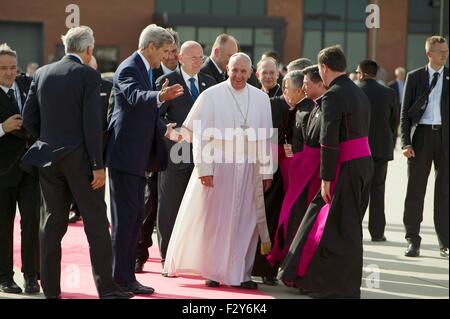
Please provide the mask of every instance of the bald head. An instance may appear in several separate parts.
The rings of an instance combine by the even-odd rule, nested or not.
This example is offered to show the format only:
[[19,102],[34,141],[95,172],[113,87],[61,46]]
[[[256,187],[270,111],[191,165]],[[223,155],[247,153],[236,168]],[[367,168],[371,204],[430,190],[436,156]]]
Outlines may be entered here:
[[404,81],[406,76],[406,70],[402,67],[397,67],[395,70],[395,75],[397,80]]
[[184,72],[191,76],[193,76],[199,72],[203,62],[203,49],[201,45],[197,42],[193,41],[187,41],[183,43],[180,49],[179,61]]
[[237,41],[233,36],[226,34],[220,34],[216,39],[213,45],[210,58],[213,60],[222,71],[225,71],[230,58],[234,54],[238,51],[238,45]]

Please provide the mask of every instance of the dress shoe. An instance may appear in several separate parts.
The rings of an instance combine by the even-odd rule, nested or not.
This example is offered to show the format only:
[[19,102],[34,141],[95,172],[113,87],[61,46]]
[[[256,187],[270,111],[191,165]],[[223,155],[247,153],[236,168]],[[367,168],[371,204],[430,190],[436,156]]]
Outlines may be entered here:
[[13,281],[15,280],[9,280],[11,281],[4,282],[0,284],[0,292],[6,293],[10,293],[17,294],[22,293],[22,289]]
[[30,294],[39,293],[40,291],[40,287],[38,282],[36,278],[25,278],[24,281],[24,289],[25,293]]
[[205,284],[207,287],[216,288],[220,286],[220,283],[216,281],[208,279],[208,280],[205,281]]
[[380,237],[372,237],[371,240],[373,242],[383,242],[387,241],[386,237],[384,235]]
[[69,215],[69,219],[68,222],[71,223],[75,223],[80,220],[81,220],[81,216],[75,212],[73,211],[71,211]]
[[99,298],[102,299],[129,299],[135,296],[134,295],[132,292],[125,291],[119,287],[116,288],[116,289],[108,293],[100,295]]
[[[251,281],[242,282],[239,287],[238,285],[237,287],[244,289],[251,289],[253,290],[258,288],[258,286],[256,282],[249,280]],[[235,285],[234,287],[236,287]]]
[[410,257],[419,257],[420,253],[420,246],[410,243],[407,248],[407,249],[404,254],[405,256]]
[[138,259],[136,259],[134,272],[137,273],[141,273],[143,272],[143,268],[145,263]]
[[154,293],[154,289],[150,287],[145,286],[136,281],[129,283],[121,284],[120,287],[127,292],[130,292],[137,295],[138,294],[150,294]]
[[278,281],[277,279],[273,277],[264,276],[262,277],[263,283],[263,284],[271,286],[275,286],[278,285]]
[[445,258],[449,258],[449,248],[443,247],[445,248],[441,248],[440,251],[440,256]]

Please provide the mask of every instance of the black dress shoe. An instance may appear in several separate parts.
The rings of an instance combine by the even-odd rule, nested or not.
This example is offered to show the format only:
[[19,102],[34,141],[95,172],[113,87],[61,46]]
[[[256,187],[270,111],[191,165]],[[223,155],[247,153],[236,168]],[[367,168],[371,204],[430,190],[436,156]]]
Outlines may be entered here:
[[419,257],[420,253],[420,246],[410,243],[407,248],[404,254],[405,256],[410,257]]
[[13,281],[15,280],[9,280],[11,281],[4,282],[0,284],[0,292],[8,293],[12,293],[17,294],[22,293],[22,289]]
[[443,247],[445,248],[441,248],[440,251],[440,256],[445,258],[449,258],[449,248]]
[[264,276],[262,277],[263,281],[263,284],[271,286],[275,286],[278,285],[278,281],[277,279],[273,277]]
[[145,263],[138,259],[136,259],[134,272],[137,273],[141,273],[143,272],[143,268]]
[[24,281],[24,289],[25,293],[30,294],[39,293],[40,291],[40,287],[38,282],[36,278],[25,278]]
[[256,282],[249,280],[251,281],[242,282],[239,287],[245,289],[251,289],[253,290],[258,288],[258,286]]
[[387,240],[385,236],[384,235],[380,237],[372,237],[371,240],[373,242],[385,242]]
[[205,284],[207,287],[216,288],[220,286],[220,283],[216,281],[208,279],[208,280],[205,281]]
[[145,286],[136,281],[133,282],[119,285],[121,288],[127,292],[130,292],[137,295],[138,294],[150,294],[154,293],[154,289],[151,287]]
[[134,295],[132,292],[125,291],[119,287],[116,288],[116,289],[111,292],[104,294],[100,295],[99,298],[102,299],[129,299],[135,296]]
[[71,211],[69,215],[69,219],[68,222],[71,223],[75,223],[80,220],[81,220],[81,216],[75,212],[73,211]]

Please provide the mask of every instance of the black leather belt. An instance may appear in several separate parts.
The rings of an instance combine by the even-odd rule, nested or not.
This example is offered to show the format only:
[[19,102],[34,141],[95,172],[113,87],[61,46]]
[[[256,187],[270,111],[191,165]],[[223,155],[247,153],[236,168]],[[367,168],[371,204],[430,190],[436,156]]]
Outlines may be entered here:
[[442,125],[428,124],[419,124],[418,127],[429,127],[433,130],[440,130],[442,127]]

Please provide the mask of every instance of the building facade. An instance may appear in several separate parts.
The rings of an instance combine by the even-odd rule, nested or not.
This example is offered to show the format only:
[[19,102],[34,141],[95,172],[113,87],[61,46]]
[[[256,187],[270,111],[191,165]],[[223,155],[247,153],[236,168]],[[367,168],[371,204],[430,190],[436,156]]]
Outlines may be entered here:
[[[15,0],[1,6],[0,17],[0,42],[8,42],[19,53],[19,65],[24,69],[29,61],[45,64],[59,58],[64,54],[60,38],[67,30],[66,21],[72,12],[66,8],[71,4],[76,4],[80,12],[80,24],[92,26],[96,39],[96,55],[103,72],[112,69],[137,48],[139,34],[146,25],[153,23],[166,27],[172,27],[179,32],[181,41],[196,40],[204,46],[208,56],[215,37],[220,33],[225,32],[233,35],[238,39],[241,50],[249,54],[256,62],[264,51],[277,51],[285,63],[300,57],[307,57],[315,61],[319,49],[331,45],[340,43],[348,58],[348,71],[353,71],[360,60],[370,58],[377,60],[387,73],[386,81],[392,78],[395,67],[403,66],[410,70],[425,64],[424,41],[430,34],[440,34],[440,5],[444,2],[444,35],[448,38],[448,0],[225,0],[135,0],[131,1],[107,0],[90,1],[86,0]],[[370,29],[366,28],[366,18],[373,13],[365,11],[369,4],[377,4],[380,10],[380,29]]]

